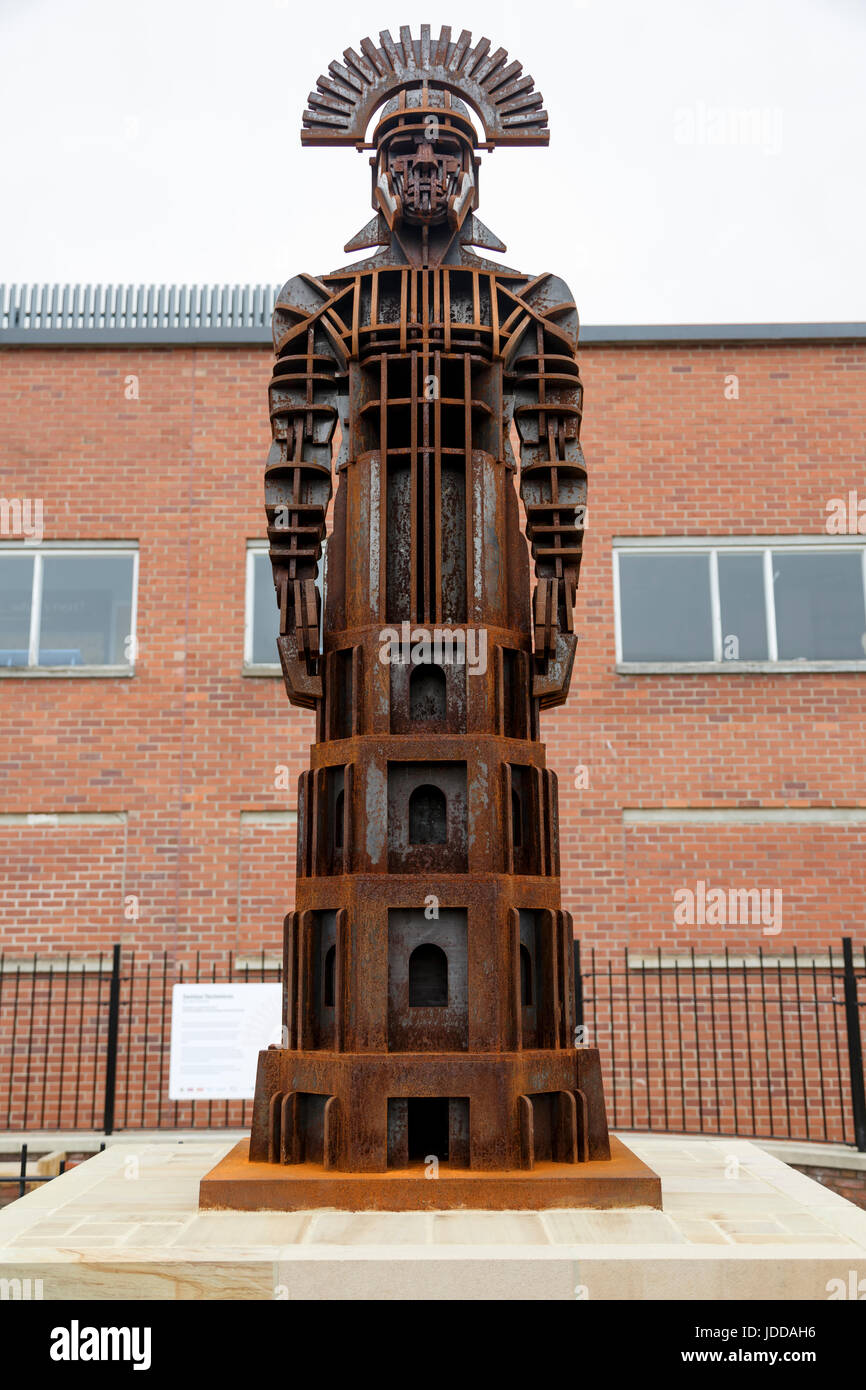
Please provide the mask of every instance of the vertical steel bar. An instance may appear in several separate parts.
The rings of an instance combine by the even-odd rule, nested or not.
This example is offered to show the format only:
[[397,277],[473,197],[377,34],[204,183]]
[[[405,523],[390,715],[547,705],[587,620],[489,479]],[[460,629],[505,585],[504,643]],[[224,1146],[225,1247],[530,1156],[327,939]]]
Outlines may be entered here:
[[734,1123],[734,1132],[739,1133],[737,1094],[737,1080],[734,1047],[733,1014],[733,1008],[731,988],[731,971],[728,946],[725,944],[725,970],[726,992],[728,1012],[728,1028],[731,1072],[731,1091],[733,1103]]
[[[615,1046],[615,1022],[612,963],[608,956],[607,966],[608,984],[608,1012],[610,1033],[613,1121],[615,1127],[618,1122],[617,1117],[617,1074]],[[597,1043],[594,1038],[593,1043]]]
[[828,1129],[822,1045],[819,994],[815,955],[813,954],[811,966],[814,1008],[815,1012],[815,1031],[817,1048],[822,1119],[822,1137],[825,1142],[828,1138]]
[[707,956],[712,1048],[713,1072],[715,1095],[716,1121],[716,1132],[721,1132],[721,1101],[718,1072],[718,1048],[716,1034],[716,1026],[712,954]]
[[754,1072],[751,1036],[748,977],[748,968],[746,964],[746,959],[744,953],[742,966],[743,980],[743,1003],[745,1019],[747,1047],[750,1103],[752,1122],[752,1133],[756,1132],[757,1123],[755,1105]]
[[121,947],[119,943],[113,943],[112,966],[109,993],[109,1014],[108,1021],[103,1113],[103,1130],[106,1135],[111,1134],[114,1128],[116,1079],[117,1075],[117,1056],[120,1004]]
[[702,1083],[700,1052],[699,1021],[699,1013],[696,976],[695,953],[694,946],[691,946],[691,967],[695,1026],[695,1050],[697,1073],[697,1083],[699,1114],[699,1128],[702,1133],[704,1129]]
[[53,980],[54,972],[53,959],[49,957],[48,980],[48,990],[46,1002],[46,1017],[44,1033],[44,1045],[42,1087],[39,1127],[45,1128],[45,1113],[48,1085],[48,1066],[50,1049],[52,1037],[52,1014]]
[[668,1096],[666,1050],[664,1011],[664,985],[662,967],[662,954],[660,945],[658,951],[658,970],[657,979],[660,1025],[663,1094],[664,1126],[665,1130],[669,1130]]
[[686,1086],[684,1064],[681,997],[680,991],[679,962],[675,955],[674,960],[674,973],[677,1029],[677,1037],[680,1083],[681,1112],[682,1128],[686,1131]]
[[123,1115],[122,1128],[128,1128],[130,1067],[132,1049],[130,1044],[134,1025],[135,954],[134,949],[130,954],[129,963],[129,991],[127,1003],[126,1024],[125,1030],[126,1040],[126,1048],[123,1095]]
[[779,1001],[780,1032],[782,1047],[783,1071],[785,1090],[785,1099],[787,1130],[787,1138],[791,1135],[790,1087],[789,1089],[787,1046],[784,1011],[784,990],[781,969],[781,961],[777,956],[777,974]]
[[13,997],[11,1038],[10,1039],[10,1050],[9,1071],[10,1081],[7,1102],[6,1129],[11,1129],[11,1123],[13,1088],[13,1082],[15,1074],[14,1060],[18,1018],[18,1006],[20,986],[20,963],[16,963],[15,974],[15,987]]
[[26,1129],[28,1122],[31,1066],[33,1051],[34,1020],[37,1000],[37,977],[38,954],[34,952],[31,976],[30,993],[30,1010],[28,1030],[28,1039],[26,1053],[24,1094],[22,1126]]
[[164,949],[163,956],[161,1013],[160,1026],[159,1074],[159,1087],[157,1105],[157,1127],[161,1127],[165,1057],[166,1017],[168,977],[168,952]]
[[634,1072],[632,1049],[631,1026],[630,993],[628,968],[628,949],[623,947],[626,1015],[626,1032],[628,1047],[629,1114],[629,1123],[633,1128],[635,1123],[634,1114],[634,1092],[633,1088]]
[[644,957],[641,963],[641,979],[645,1068],[645,1081],[647,1112],[647,1127],[652,1130],[651,1086],[649,1055],[648,1016],[646,992],[646,962]]
[[761,986],[762,1013],[768,1096],[770,1133],[772,1135],[774,1128],[772,1069],[767,1022],[766,984],[763,953],[763,947],[759,945],[759,963]]
[[833,1021],[837,1084],[839,1097],[839,1103],[842,1126],[842,1141],[847,1143],[847,1125],[846,1118],[847,1114],[842,1077],[843,1071],[842,1066],[837,1012],[835,994],[835,969],[833,959],[833,949],[831,943],[829,950],[831,999],[831,1014]]
[[56,1121],[57,1128],[61,1128],[62,1105],[64,1090],[64,1080],[67,1028],[70,976],[70,952],[67,951],[65,960],[63,1005],[61,1026],[60,1051]]
[[863,1051],[859,1016],[857,979],[854,971],[852,941],[850,937],[842,938],[845,1010],[849,1064],[851,1083],[852,1109],[855,1140],[858,1151],[866,1152],[866,1087],[864,1083]]
[[804,1046],[802,1005],[799,974],[800,975],[796,944],[793,948],[793,964],[795,984],[795,992],[799,1038],[803,1100],[807,1139],[811,1138],[810,1131],[809,1106],[807,1090],[805,1048]]

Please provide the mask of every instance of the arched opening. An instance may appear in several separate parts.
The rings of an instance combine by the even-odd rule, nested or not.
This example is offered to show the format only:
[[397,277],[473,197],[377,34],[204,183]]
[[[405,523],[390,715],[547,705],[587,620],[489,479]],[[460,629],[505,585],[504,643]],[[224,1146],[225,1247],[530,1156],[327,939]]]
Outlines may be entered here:
[[433,943],[426,943],[417,947],[412,953],[409,960],[409,1007],[443,1007],[448,1005],[448,961],[445,952]]
[[529,951],[525,945],[520,944],[520,965],[521,999],[522,1006],[526,1007],[531,1006],[533,1001],[532,986],[532,961]]
[[412,792],[409,801],[409,842],[413,845],[445,844],[447,839],[446,826],[447,801],[444,793],[437,787],[430,785],[422,785]]
[[512,842],[514,847],[518,848],[522,846],[522,808],[520,794],[513,788],[511,792],[512,809]]
[[336,949],[332,944],[328,949],[325,956],[323,974],[323,1002],[325,1007],[333,1008],[335,1004],[335,967]]
[[344,843],[344,791],[340,790],[335,798],[334,813],[334,845],[335,849],[342,850]]
[[446,679],[444,671],[438,665],[424,664],[413,668],[410,677],[410,718],[414,721],[434,721],[444,723],[446,718]]

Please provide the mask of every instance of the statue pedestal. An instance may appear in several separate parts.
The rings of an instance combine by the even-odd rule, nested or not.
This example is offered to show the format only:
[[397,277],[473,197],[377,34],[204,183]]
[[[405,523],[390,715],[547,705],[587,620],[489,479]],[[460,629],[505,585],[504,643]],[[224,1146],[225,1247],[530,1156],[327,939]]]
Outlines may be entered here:
[[[0,1279],[21,1281],[23,1295],[53,1300],[179,1299],[320,1300],[561,1300],[810,1299],[827,1301],[829,1280],[847,1289],[866,1277],[866,1213],[745,1140],[628,1135],[629,1146],[661,1176],[665,1209],[506,1211],[199,1211],[200,1181],[234,1146],[236,1137],[190,1135],[182,1141],[133,1133],[111,1137],[107,1150],[0,1211]],[[443,1179],[424,1187],[444,1191]]]
[[604,1209],[637,1207],[662,1208],[660,1178],[621,1142],[611,1136],[611,1160],[571,1164],[539,1162],[530,1170],[504,1170],[489,1172],[440,1165],[437,1178],[427,1176],[423,1163],[379,1173],[342,1172],[309,1163],[282,1165],[249,1161],[249,1140],[241,1141],[201,1180],[200,1207],[206,1209],[295,1211],[328,1208],[346,1211],[527,1210],[582,1208]]

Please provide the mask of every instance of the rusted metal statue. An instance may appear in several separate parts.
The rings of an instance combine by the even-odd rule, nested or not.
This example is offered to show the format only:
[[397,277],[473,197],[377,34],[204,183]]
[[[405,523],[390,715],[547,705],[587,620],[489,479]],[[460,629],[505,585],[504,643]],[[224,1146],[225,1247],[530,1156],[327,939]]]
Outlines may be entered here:
[[[506,249],[477,218],[479,149],[547,143],[547,117],[532,79],[503,50],[422,26],[420,37],[366,39],[321,77],[303,119],[302,142],[371,148],[374,217],[345,249],[378,248],[371,257],[319,278],[303,274],[285,284],[274,310],[275,369],[269,392],[273,437],[265,484],[270,552],[280,616],[279,651],[290,701],[317,711],[317,739],[298,791],[297,909],[284,920],[284,1044],[260,1055],[250,1152],[236,1151],[202,1184],[205,1205],[296,1208],[523,1207],[660,1203],[655,1175],[608,1137],[597,1050],[574,1045],[573,920],[560,906],[556,781],[539,742],[539,713],[567,697],[576,644],[572,616],[580,563],[587,476],[579,439],[582,393],[576,358],[578,321],[570,291],[555,275],[523,275],[472,251]],[[327,548],[323,615],[317,583],[332,487],[332,447],[338,426],[337,491]],[[526,541],[521,533],[516,478],[525,509]]]

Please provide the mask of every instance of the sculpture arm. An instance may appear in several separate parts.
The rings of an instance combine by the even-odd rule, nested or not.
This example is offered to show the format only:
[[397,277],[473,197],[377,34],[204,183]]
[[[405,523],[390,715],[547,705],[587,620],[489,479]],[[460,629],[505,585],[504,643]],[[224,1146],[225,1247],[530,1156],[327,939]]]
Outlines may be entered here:
[[533,597],[534,650],[539,670],[535,689],[545,706],[561,703],[566,698],[576,642],[573,629],[573,612],[580,569],[586,501],[586,469],[580,442],[582,390],[577,362],[578,317],[569,292],[563,281],[544,275],[522,290],[517,299],[523,314],[517,321],[506,355],[507,378],[520,445],[520,489],[526,512],[526,532],[534,563],[537,582]]
[[273,440],[265,469],[265,502],[271,563],[280,617],[278,647],[291,702],[310,707],[321,697],[321,678],[318,674],[320,601],[316,583],[332,489],[332,443],[344,387],[346,360],[337,328],[329,316],[332,297],[328,288],[309,276],[299,276],[285,284],[278,297],[272,322],[276,360],[268,392]]

